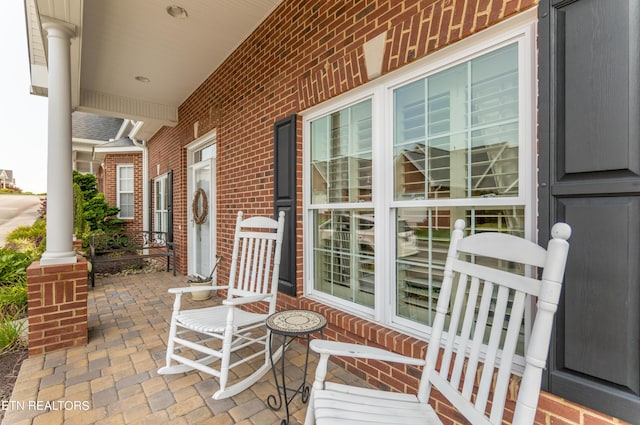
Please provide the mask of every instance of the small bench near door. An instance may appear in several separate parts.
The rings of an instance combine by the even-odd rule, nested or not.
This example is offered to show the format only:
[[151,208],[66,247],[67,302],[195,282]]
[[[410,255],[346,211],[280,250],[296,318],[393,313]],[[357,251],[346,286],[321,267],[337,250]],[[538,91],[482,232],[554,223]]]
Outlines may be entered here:
[[174,276],[176,275],[175,258],[175,250],[172,242],[167,240],[167,232],[149,231],[142,231],[138,232],[124,232],[92,235],[90,239],[90,255],[91,269],[90,273],[91,287],[95,286],[95,279],[96,265],[108,263],[130,263],[136,260],[141,260],[149,258],[166,258],[166,269],[167,273],[172,267]]

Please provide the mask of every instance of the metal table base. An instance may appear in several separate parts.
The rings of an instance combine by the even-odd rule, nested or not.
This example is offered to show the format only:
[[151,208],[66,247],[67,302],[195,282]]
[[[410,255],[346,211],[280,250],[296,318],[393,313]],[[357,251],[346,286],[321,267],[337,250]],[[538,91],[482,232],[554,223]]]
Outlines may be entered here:
[[[293,399],[300,393],[303,404],[309,400],[310,388],[306,380],[309,356],[309,345],[311,334],[319,331],[322,337],[322,332],[327,323],[324,315],[308,310],[289,310],[273,314],[267,320],[267,328],[271,331],[269,336],[270,358],[274,379],[278,395],[270,394],[267,399],[267,404],[272,410],[279,411],[284,404],[286,412],[286,418],[281,421],[281,425],[289,425],[290,415],[289,406]],[[306,337],[306,348],[304,368],[302,383],[296,387],[287,387],[286,382],[285,356],[287,347],[298,337]],[[280,380],[278,376],[276,364],[273,359],[272,340],[274,334],[283,336],[280,370]]]

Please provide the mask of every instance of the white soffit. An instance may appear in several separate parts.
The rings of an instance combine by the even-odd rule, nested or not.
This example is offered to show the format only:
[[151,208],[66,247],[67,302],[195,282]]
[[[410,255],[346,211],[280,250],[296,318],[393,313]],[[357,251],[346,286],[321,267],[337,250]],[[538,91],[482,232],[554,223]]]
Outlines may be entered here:
[[[26,7],[33,93],[46,95],[46,41],[40,27],[41,17],[48,16],[76,25],[79,36],[72,40],[72,98],[73,106],[76,110],[145,122],[140,134],[148,138],[163,125],[174,125],[177,121],[177,108],[259,25],[280,4],[280,0],[25,0]],[[189,16],[185,19],[173,18],[167,12],[167,7],[175,5],[184,8]],[[149,79],[147,83],[136,80],[137,75]]]

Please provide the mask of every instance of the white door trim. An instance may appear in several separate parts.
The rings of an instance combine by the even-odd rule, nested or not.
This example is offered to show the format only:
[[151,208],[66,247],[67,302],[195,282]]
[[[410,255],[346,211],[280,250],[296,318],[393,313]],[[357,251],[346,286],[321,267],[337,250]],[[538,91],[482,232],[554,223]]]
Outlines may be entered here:
[[215,144],[216,140],[216,131],[214,129],[186,146],[187,152],[187,192],[188,196],[187,201],[187,264],[188,268],[187,273],[190,275],[197,275],[196,261],[198,257],[196,252],[195,229],[195,224],[191,208],[191,204],[194,194],[194,176],[197,169],[204,167],[209,166],[211,171],[210,182],[210,193],[208,201],[208,206],[209,234],[210,240],[209,249],[211,259],[215,258],[216,250],[216,225],[217,221],[216,206],[216,161],[215,148],[213,151],[213,156],[201,161],[196,162],[196,153],[204,148]]

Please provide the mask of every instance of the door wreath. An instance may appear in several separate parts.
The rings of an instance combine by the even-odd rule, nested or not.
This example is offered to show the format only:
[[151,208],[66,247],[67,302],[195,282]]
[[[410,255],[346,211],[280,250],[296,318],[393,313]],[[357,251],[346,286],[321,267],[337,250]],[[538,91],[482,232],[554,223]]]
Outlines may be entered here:
[[[194,196],[192,203],[192,210],[194,221],[198,224],[202,224],[206,221],[208,213],[208,199],[205,191],[201,187],[195,191]],[[202,208],[200,211],[200,204],[202,201]]]

